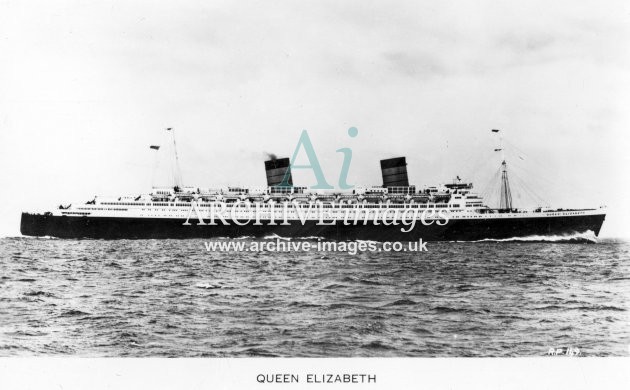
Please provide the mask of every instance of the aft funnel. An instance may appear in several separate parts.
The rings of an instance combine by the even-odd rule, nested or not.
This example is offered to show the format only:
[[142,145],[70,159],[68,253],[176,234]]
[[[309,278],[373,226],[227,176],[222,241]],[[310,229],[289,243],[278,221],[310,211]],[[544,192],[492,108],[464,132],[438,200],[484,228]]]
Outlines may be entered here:
[[293,185],[289,158],[274,159],[269,160],[265,161],[265,166],[267,181],[267,185],[270,187],[276,186],[287,187],[292,187]]

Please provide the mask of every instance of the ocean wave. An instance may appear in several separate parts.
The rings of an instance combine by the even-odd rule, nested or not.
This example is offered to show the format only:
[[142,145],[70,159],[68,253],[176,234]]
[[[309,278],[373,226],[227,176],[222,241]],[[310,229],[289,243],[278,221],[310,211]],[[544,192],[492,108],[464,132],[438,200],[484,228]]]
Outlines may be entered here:
[[248,355],[246,356],[265,357],[278,357],[279,355],[272,352],[266,349],[253,347],[252,348],[248,348],[241,351],[241,354]]
[[[545,354],[550,347],[578,346],[584,355],[627,356],[619,341],[628,339],[626,289],[630,271],[624,262],[630,250],[630,242],[612,243],[601,238],[597,244],[497,243],[436,244],[433,249],[419,258],[416,253],[381,254],[358,260],[350,254],[312,251],[280,256],[276,253],[242,253],[213,257],[200,252],[200,242],[210,239],[129,241],[45,240],[19,238],[0,240],[0,282],[4,289],[1,299],[3,332],[26,332],[30,335],[7,335],[9,342],[0,347],[0,356],[58,356],[65,355],[127,357],[196,357],[211,353],[218,357],[241,357],[273,354],[284,357],[464,357],[533,357]],[[525,337],[518,329],[537,329]],[[478,348],[484,340],[493,340],[493,344]],[[278,229],[278,235],[290,236]],[[203,340],[196,344],[185,340]]]
[[395,349],[394,347],[383,342],[378,340],[375,340],[365,344],[361,345],[361,348],[371,349],[380,350],[390,350]]
[[24,293],[23,295],[26,296],[34,297],[37,296],[42,296],[47,297],[56,298],[56,295],[52,293],[44,291],[38,290],[36,291],[29,291]]
[[537,235],[518,237],[514,237],[502,239],[484,239],[471,242],[584,242],[597,243],[598,241],[597,237],[593,231],[590,230],[586,232],[563,235]]
[[414,301],[409,299],[400,299],[393,302],[389,303],[383,306],[396,306],[411,305],[415,305],[418,303]]
[[291,307],[310,308],[316,308],[321,306],[313,303],[302,302],[298,301],[294,301],[290,303],[287,305]]
[[18,239],[42,240],[56,240],[60,239],[58,237],[48,236],[37,236],[17,235],[8,235],[6,236],[0,236],[0,239],[9,239],[13,240]]
[[59,316],[64,317],[68,317],[73,316],[71,317],[78,316],[88,316],[91,314],[80,310],[75,309],[71,309],[64,312]]
[[274,233],[270,235],[268,235],[263,237],[263,239],[277,239],[289,241],[292,239],[288,237],[283,237],[278,235]]
[[211,289],[215,289],[220,288],[222,287],[218,285],[214,285],[207,283],[198,283],[194,286],[198,288]]

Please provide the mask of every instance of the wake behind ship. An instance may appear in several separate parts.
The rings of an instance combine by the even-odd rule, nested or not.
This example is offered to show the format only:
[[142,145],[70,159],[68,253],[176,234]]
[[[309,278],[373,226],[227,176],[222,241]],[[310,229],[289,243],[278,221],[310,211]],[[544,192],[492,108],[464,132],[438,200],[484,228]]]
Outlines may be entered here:
[[264,237],[272,235],[283,237],[317,237],[340,240],[415,241],[504,239],[517,237],[570,235],[591,232],[598,236],[605,217],[604,208],[576,209],[555,209],[540,207],[529,210],[513,208],[506,161],[501,164],[500,206],[494,209],[485,204],[483,197],[473,191],[473,184],[458,179],[440,186],[421,188],[409,184],[405,156],[380,161],[383,185],[371,187],[356,187],[350,190],[312,190],[302,186],[294,186],[289,158],[265,160],[267,187],[236,187],[202,188],[184,187],[177,183],[171,187],[155,188],[150,194],[112,198],[97,197],[83,204],[71,204],[41,213],[22,212],[20,230],[23,235],[68,238],[135,239],[236,237]]

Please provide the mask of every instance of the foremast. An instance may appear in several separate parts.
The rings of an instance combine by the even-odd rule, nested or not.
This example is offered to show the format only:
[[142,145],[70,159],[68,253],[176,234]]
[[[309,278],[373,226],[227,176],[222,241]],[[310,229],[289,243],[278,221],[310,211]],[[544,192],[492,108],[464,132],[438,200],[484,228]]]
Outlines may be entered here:
[[505,210],[512,210],[512,198],[511,193],[508,176],[507,165],[505,160],[502,161],[501,170],[502,171],[501,178],[500,201],[500,209]]
[[512,198],[508,175],[507,165],[505,157],[505,152],[503,146],[503,139],[499,129],[493,129],[492,132],[499,134],[499,146],[494,150],[499,151],[502,153],[501,174],[500,199],[499,208],[501,210],[511,210],[513,207],[512,202]]

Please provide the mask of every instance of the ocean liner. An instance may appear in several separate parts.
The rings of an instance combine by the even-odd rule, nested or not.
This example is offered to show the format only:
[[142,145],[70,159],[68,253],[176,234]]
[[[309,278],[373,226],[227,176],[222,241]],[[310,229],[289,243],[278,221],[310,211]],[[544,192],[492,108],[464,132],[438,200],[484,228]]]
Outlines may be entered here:
[[[444,185],[422,188],[409,184],[406,157],[400,157],[381,160],[382,186],[356,187],[349,190],[316,190],[294,185],[289,158],[273,158],[264,162],[267,181],[267,187],[230,187],[210,188],[184,187],[179,181],[182,175],[174,174],[175,183],[168,187],[154,187],[150,194],[110,198],[98,197],[81,204],[60,205],[57,209],[40,213],[22,212],[20,230],[23,235],[68,238],[134,239],[236,237],[264,237],[274,235],[287,238],[312,237],[341,240],[412,241],[505,239],[532,236],[552,236],[591,232],[598,236],[605,217],[605,208],[573,209],[554,209],[542,207],[520,209],[513,206],[506,160],[504,156],[500,169],[500,207],[488,207],[481,195],[473,191],[473,184],[459,179]],[[176,168],[178,172],[176,148],[174,148]],[[150,146],[157,151],[160,146]]]

